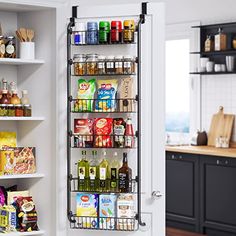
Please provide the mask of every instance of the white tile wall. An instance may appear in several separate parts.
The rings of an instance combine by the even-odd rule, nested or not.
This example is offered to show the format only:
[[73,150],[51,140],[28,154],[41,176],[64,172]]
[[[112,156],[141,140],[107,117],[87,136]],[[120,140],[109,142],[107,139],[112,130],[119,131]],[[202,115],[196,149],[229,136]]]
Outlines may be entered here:
[[[208,75],[206,76],[202,76],[202,120],[202,129],[209,130],[212,115],[218,112],[219,106],[224,106],[224,113],[231,113],[236,115],[236,75]],[[233,135],[232,137],[233,141],[236,141],[236,124],[233,129]]]

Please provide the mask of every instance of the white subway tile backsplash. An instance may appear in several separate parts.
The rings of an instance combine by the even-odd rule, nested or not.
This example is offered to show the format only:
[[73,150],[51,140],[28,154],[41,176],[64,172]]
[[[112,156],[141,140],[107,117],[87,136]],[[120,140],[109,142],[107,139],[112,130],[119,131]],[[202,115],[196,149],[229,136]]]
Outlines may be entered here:
[[[202,99],[202,128],[208,131],[210,126],[212,115],[218,112],[219,107],[222,106],[224,107],[224,112],[229,113],[236,114],[236,75],[222,75],[212,76],[208,76],[203,76],[202,79],[202,95],[201,93]],[[233,129],[233,141],[236,141],[236,124]]]

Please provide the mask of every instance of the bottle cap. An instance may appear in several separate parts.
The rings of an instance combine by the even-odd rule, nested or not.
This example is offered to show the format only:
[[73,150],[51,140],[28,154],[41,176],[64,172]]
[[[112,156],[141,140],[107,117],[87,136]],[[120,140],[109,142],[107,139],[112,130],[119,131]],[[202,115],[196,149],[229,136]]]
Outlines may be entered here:
[[114,28],[118,29],[119,30],[123,29],[122,28],[122,22],[120,21],[112,21],[111,23],[111,27]]
[[135,28],[135,24],[134,20],[125,20],[123,24],[124,24],[124,27],[129,27],[129,28],[134,30]]
[[101,55],[99,55],[98,58],[98,60],[105,60],[107,58],[105,56]]
[[111,55],[106,57],[108,58],[106,59],[110,60],[114,60],[114,56]]
[[83,22],[77,22],[75,25],[75,31],[86,31],[86,24]]
[[98,25],[97,22],[87,22],[87,30],[97,30],[98,29]]
[[22,90],[22,94],[26,95],[27,93],[28,95],[28,90]]
[[8,90],[2,90],[2,94],[7,94],[8,92]]
[[100,21],[99,24],[99,29],[110,30],[110,22],[106,21]]

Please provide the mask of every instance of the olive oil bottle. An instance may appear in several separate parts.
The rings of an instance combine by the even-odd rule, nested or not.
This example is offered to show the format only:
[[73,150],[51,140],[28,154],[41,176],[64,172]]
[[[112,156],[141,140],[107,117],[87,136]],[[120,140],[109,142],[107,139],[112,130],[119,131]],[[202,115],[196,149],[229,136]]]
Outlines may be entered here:
[[93,150],[95,151],[92,151],[92,158],[90,162],[89,169],[89,191],[97,191],[98,189],[98,166],[97,155],[97,151]]
[[106,151],[104,151],[103,154],[103,158],[100,164],[99,165],[99,191],[102,192],[109,192],[110,190],[110,186],[109,182],[110,176],[110,166],[108,160],[107,161]]
[[120,161],[116,158],[118,158],[117,152],[114,152],[113,157],[113,159],[110,166],[111,166],[111,173],[110,186],[110,190],[113,192],[117,192],[118,190],[118,173],[120,166],[121,168],[121,164]]
[[88,191],[88,185],[89,169],[89,163],[86,157],[86,151],[82,151],[82,159],[78,161],[78,187],[79,191]]

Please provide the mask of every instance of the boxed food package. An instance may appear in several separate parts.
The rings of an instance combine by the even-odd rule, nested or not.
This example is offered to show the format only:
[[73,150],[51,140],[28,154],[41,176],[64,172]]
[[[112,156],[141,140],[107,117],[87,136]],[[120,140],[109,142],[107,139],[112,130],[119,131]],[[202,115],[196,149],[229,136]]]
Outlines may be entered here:
[[78,227],[83,228],[97,228],[98,226],[98,194],[91,194],[81,193],[77,193],[77,197],[76,199],[77,205],[76,214],[78,218]]
[[0,149],[3,149],[9,147],[15,147],[17,146],[16,133],[17,132],[0,132]]
[[93,147],[93,119],[74,119],[74,135],[75,133],[74,142],[74,146],[77,147]]
[[102,147],[107,148],[112,147],[112,139],[111,135],[113,130],[113,119],[111,118],[96,118],[95,121],[94,125],[95,139],[95,147]]
[[10,205],[5,205],[0,207],[0,227],[1,231],[5,232],[6,233],[12,232],[16,231],[17,221],[16,210],[14,206]]
[[117,196],[114,194],[101,194],[99,197],[99,228],[102,229],[115,229],[116,227],[115,216],[116,218],[116,206]]
[[14,153],[14,149],[10,148],[6,150],[1,150],[0,153],[0,175],[7,175],[14,174],[15,160]]
[[134,214],[134,195],[132,194],[121,194],[118,196],[117,203],[117,218],[118,216],[117,225],[117,229],[120,230],[134,230]]
[[119,90],[119,98],[121,99],[119,103],[119,111],[122,112],[134,112],[136,109],[135,105],[135,101],[133,100],[134,96],[133,91],[133,79],[129,77],[125,78],[122,78],[120,83]]

